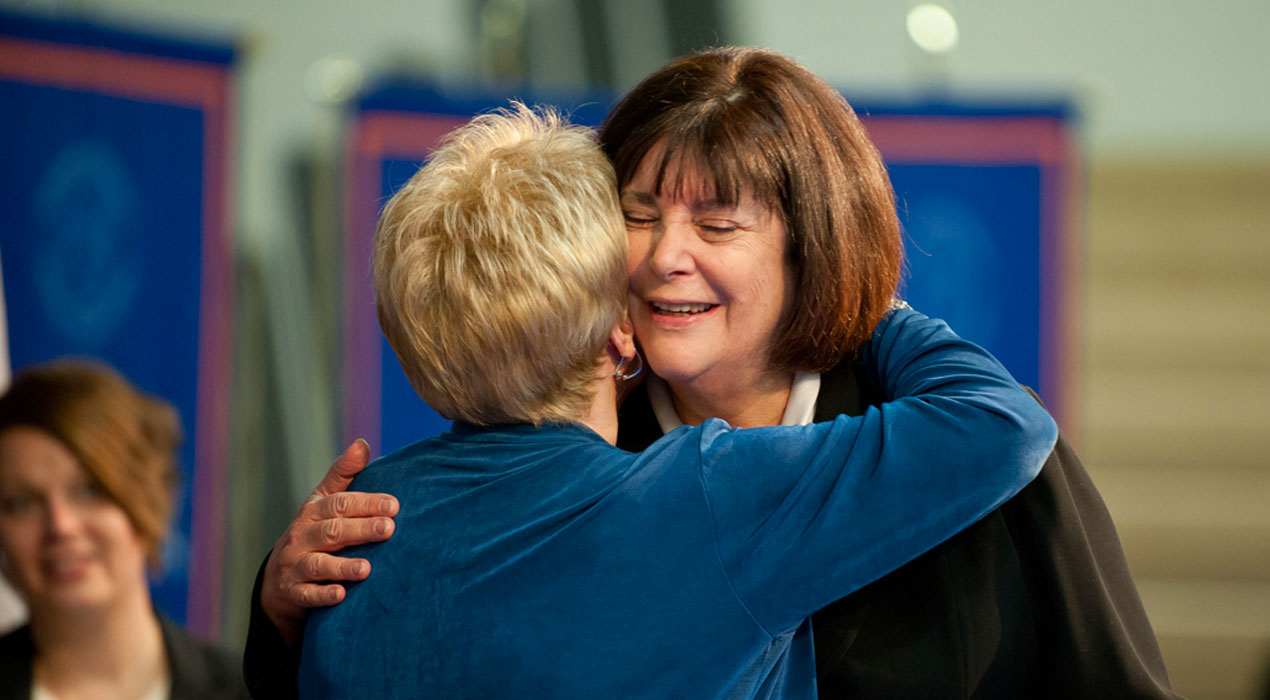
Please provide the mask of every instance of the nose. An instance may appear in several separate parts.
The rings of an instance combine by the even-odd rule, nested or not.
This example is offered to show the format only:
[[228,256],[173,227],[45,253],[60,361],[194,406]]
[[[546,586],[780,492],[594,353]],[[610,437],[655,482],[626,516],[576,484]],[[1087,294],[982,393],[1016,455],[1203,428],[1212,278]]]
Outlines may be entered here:
[[52,498],[47,501],[45,514],[47,531],[48,535],[54,538],[74,533],[82,524],[81,515],[78,508],[73,504],[63,499],[57,498]]
[[650,267],[657,276],[665,280],[692,274],[695,270],[695,251],[692,243],[697,239],[690,224],[668,218],[655,227],[651,239],[651,249],[648,253]]

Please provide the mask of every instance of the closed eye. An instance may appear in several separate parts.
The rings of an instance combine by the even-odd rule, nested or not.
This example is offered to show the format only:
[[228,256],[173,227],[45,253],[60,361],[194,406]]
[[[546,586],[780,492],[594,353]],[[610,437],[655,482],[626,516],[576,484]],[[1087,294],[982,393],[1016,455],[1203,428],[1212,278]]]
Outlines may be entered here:
[[639,228],[649,227],[656,222],[655,218],[647,215],[628,212],[624,212],[624,218],[628,226]]
[[735,223],[723,221],[705,221],[697,223],[697,227],[704,233],[713,236],[726,236],[735,233],[740,227]]

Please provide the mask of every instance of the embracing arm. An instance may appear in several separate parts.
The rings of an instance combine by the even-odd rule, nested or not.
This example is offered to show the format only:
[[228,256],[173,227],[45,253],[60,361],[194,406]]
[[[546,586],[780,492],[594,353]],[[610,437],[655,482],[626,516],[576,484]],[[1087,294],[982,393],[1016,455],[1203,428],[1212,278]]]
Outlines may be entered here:
[[285,698],[297,695],[295,674],[299,664],[298,643],[302,637],[309,609],[337,604],[344,599],[345,590],[340,581],[360,581],[371,573],[367,560],[338,557],[331,553],[353,545],[382,541],[392,536],[398,504],[395,498],[387,494],[345,492],[354,478],[369,462],[369,448],[363,440],[357,440],[337,459],[302,506],[261,567],[254,585],[247,642],[244,654],[244,675],[249,689],[255,698]]
[[772,633],[796,623],[812,612],[891,571],[964,528],[1015,494],[1035,476],[1054,443],[1057,430],[1051,418],[985,350],[954,335],[944,323],[901,309],[884,319],[864,353],[863,362],[896,401],[868,409],[862,416],[796,428],[727,429],[720,423],[708,424],[701,434],[702,480],[716,524],[722,563],[750,610]]

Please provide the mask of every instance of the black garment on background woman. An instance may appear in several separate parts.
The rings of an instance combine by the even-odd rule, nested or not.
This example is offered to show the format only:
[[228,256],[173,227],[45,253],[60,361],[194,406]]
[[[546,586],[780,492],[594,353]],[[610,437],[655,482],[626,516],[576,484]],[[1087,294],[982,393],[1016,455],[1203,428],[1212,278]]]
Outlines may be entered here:
[[[245,700],[249,697],[234,656],[220,649],[197,640],[160,613],[158,618],[170,676],[170,700]],[[0,637],[0,700],[30,700],[33,680],[32,667],[35,651],[28,626],[24,626]]]
[[[1110,516],[1084,468],[1063,436],[1035,481],[996,511],[925,555],[817,613],[812,617],[820,699],[921,700],[1179,698],[1170,688],[1161,652],[1140,600]],[[831,420],[838,414],[858,415],[884,399],[849,359],[823,375],[814,420]],[[642,386],[630,395],[619,413],[619,448],[641,450],[662,434]]]

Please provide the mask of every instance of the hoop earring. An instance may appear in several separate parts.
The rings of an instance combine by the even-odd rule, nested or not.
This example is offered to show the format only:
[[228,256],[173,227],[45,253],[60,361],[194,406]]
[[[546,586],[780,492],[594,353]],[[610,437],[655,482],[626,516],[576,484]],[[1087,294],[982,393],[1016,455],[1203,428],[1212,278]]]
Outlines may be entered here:
[[[632,358],[622,357],[613,374],[614,378],[624,382],[632,379],[638,376],[643,370],[643,363],[640,355],[637,350]],[[627,372],[626,367],[629,360],[634,366],[633,370]]]

